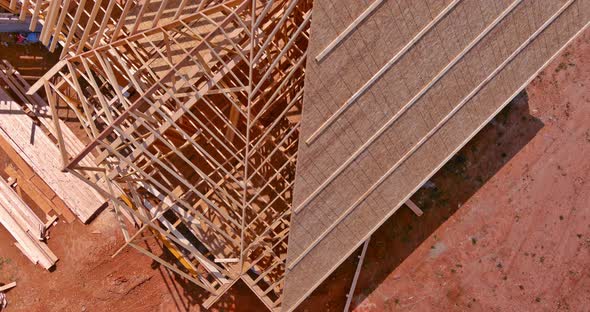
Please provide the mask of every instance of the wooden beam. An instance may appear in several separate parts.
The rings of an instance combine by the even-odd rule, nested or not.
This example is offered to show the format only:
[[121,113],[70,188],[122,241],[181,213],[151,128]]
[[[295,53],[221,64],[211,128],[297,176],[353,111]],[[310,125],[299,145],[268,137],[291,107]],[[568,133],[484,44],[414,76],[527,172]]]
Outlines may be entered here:
[[360,275],[365,256],[367,251],[370,240],[370,237],[364,242],[361,253],[358,257],[358,262],[350,289],[347,295],[346,294],[347,299],[344,310],[344,312],[348,312],[354,295],[357,282]]
[[10,289],[14,287],[16,287],[17,283],[15,282],[14,282],[1,286],[0,287],[0,292],[5,292],[5,291]]
[[65,1],[61,9],[61,12],[56,26],[55,27],[53,34],[53,38],[51,42],[50,49],[49,47],[50,52],[54,52],[58,42],[60,38],[59,38],[66,16],[67,16],[70,4],[70,0],[65,0]]
[[405,202],[406,206],[407,206],[418,216],[422,216],[423,214],[423,212],[411,199]]
[[376,0],[359,16],[341,33],[319,54],[315,57],[316,61],[321,62],[328,54],[332,52],[334,48],[340,44],[342,40],[349,36],[356,28],[384,2],[384,0]]
[[48,71],[36,82],[29,89],[26,94],[28,95],[32,95],[36,93],[48,80],[56,74],[67,64],[67,60],[62,60],[57,63]]

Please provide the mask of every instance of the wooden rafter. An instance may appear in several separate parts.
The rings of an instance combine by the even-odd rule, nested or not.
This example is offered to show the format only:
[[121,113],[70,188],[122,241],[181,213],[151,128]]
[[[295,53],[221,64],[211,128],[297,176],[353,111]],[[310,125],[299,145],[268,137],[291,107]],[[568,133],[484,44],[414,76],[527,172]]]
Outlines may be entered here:
[[[23,3],[22,16],[31,15],[44,26],[43,39],[63,46],[61,62],[29,90],[30,95],[43,87],[51,98],[50,105],[72,110],[87,134],[88,145],[72,151],[65,143],[62,152],[66,169],[109,196],[118,214],[125,215],[140,226],[133,234],[119,215],[127,246],[132,246],[211,293],[208,305],[216,301],[240,277],[272,311],[279,308],[286,269],[287,248],[298,142],[307,46],[311,16],[311,0],[279,0],[181,1],[171,8],[173,1],[162,1],[157,5],[132,0],[123,3],[113,0],[88,2],[84,0],[54,1],[30,0]],[[178,263],[168,263],[140,246],[143,239],[159,239],[176,257]],[[90,172],[104,172],[106,184],[90,179]],[[126,194],[124,201],[111,192],[121,188]],[[89,157],[95,161],[94,165],[81,162]],[[163,14],[172,9],[175,14]]]

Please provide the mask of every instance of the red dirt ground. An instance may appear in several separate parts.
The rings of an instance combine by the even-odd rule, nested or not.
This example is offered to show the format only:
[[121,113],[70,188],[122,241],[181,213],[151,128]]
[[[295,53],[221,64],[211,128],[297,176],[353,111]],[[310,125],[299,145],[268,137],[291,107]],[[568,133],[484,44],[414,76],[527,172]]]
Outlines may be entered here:
[[[521,143],[503,140],[505,136],[519,138],[518,133],[536,132],[525,145],[445,222],[396,268],[391,272],[370,292],[360,291],[355,298],[358,311],[590,311],[590,60],[590,31],[586,31],[526,89],[531,116],[542,124],[539,129],[537,122],[525,121],[529,117],[522,116],[522,122],[503,124],[501,118],[516,116],[512,111],[505,112],[497,118],[495,123],[482,132],[484,141],[486,135],[493,135],[491,128],[495,128],[498,136],[494,153],[502,153],[500,159],[510,157],[512,145]],[[465,174],[470,176],[474,171],[489,172],[495,158],[486,149],[471,156],[463,149]],[[372,287],[379,260],[367,261],[359,288]],[[476,139],[466,149],[480,144]],[[424,217],[428,218],[431,211],[426,211]]]
[[[431,180],[435,187],[420,190],[413,199],[426,212],[419,219],[408,209],[401,209],[373,235],[353,303],[357,311],[531,311],[588,311],[590,304],[590,161],[590,88],[590,31],[586,31],[527,88]],[[54,271],[48,272],[30,263],[13,244],[13,238],[0,226],[0,283],[18,281],[18,286],[7,293],[9,304],[8,311],[200,311],[204,295],[200,289],[170,273],[132,249],[128,249],[115,258],[110,257],[124,242],[112,212],[107,208],[89,225],[61,222],[51,230],[49,246],[60,259]],[[300,311],[341,311],[356,264],[356,255],[352,255],[301,307]],[[212,310],[219,311],[264,311],[263,306],[243,284],[236,284]]]

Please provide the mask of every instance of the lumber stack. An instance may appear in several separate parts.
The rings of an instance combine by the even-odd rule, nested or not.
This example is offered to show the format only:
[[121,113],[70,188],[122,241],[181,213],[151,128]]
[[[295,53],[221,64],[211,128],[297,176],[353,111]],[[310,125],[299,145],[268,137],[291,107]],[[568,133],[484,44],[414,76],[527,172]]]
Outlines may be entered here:
[[[10,165],[3,169],[5,174],[16,182],[14,189],[21,198],[25,195],[37,204],[46,215],[59,215],[61,219],[68,223],[75,221],[76,217],[65,204],[39,176],[35,175],[30,167],[29,168],[4,139],[0,138],[0,147],[4,150],[11,149],[7,154],[11,156],[11,160],[16,157],[19,158],[18,162],[20,166],[14,166]],[[23,164],[26,168],[22,168]]]
[[58,259],[43,241],[45,230],[45,224],[41,221],[8,184],[4,179],[0,179],[0,222],[17,241],[16,245],[33,263],[41,265],[44,269],[51,269]]
[[72,212],[83,222],[87,222],[103,204],[104,200],[94,189],[70,174],[61,171],[60,152],[53,142],[42,132],[38,128],[30,117],[26,115],[22,108],[7,95],[4,91],[0,91],[0,134],[9,144],[26,162],[34,171],[63,201]]
[[[3,60],[0,64],[0,78],[10,89],[17,97],[20,103],[33,114],[47,131],[47,133],[57,141],[62,140],[66,151],[76,154],[83,150],[85,146],[66,124],[63,120],[59,119],[53,120],[49,104],[42,98],[38,94],[28,95],[27,91],[32,87],[8,61]],[[84,167],[95,167],[96,165],[93,155],[88,155],[79,163]],[[88,171],[84,173],[94,182],[103,185],[105,182],[99,182],[102,178],[97,171],[93,172]],[[118,195],[120,193],[116,190]]]

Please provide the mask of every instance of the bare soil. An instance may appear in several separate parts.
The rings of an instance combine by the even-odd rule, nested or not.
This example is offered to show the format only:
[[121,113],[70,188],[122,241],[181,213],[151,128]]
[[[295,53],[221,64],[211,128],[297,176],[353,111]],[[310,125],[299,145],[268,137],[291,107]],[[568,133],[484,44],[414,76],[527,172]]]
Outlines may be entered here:
[[[424,190],[415,196],[426,207],[424,217],[417,218],[404,211],[404,216],[395,216],[381,230],[370,250],[355,299],[356,311],[590,311],[590,31],[586,31],[526,88],[526,95],[522,94],[454,158],[433,180],[438,188],[434,191]],[[451,216],[432,232],[432,226],[446,214]],[[423,240],[409,255],[403,252],[417,241]],[[398,217],[415,219],[404,223]]]

